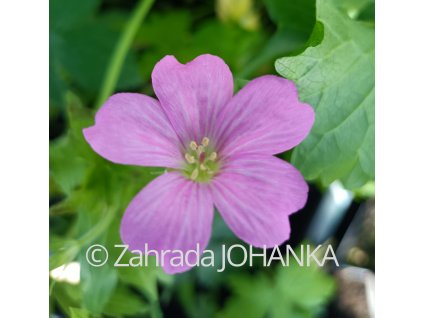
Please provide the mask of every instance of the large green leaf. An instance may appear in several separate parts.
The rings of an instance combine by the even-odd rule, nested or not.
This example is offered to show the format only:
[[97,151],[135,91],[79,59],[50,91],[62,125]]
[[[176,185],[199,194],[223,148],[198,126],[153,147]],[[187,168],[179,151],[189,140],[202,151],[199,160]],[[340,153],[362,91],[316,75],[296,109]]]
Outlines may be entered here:
[[318,180],[327,185],[339,178],[348,189],[355,189],[374,179],[374,28],[361,22],[354,21],[337,9],[330,0],[317,0],[317,22],[314,37],[321,37],[320,32],[324,32],[321,43],[306,50],[297,56],[282,58],[276,61],[276,70],[283,76],[296,82],[301,100],[313,106],[316,112],[315,124],[310,134],[304,142],[294,150],[291,161],[303,174],[309,180]]

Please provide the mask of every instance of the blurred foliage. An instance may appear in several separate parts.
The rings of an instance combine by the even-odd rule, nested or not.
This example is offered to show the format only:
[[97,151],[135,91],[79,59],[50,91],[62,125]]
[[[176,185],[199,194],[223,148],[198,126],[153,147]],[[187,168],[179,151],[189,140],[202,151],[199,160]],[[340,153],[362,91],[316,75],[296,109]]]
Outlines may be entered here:
[[259,16],[254,9],[254,4],[253,0],[217,0],[217,14],[222,21],[229,22],[227,21],[238,23],[242,27],[248,30],[257,30],[259,26]]
[[[119,223],[123,212],[130,200],[143,186],[163,170],[121,166],[116,167],[95,154],[86,143],[82,135],[82,128],[90,124],[92,120],[91,111],[83,107],[79,99],[74,94],[67,94],[67,117],[69,121],[69,129],[67,134],[51,142],[50,151],[50,157],[51,177],[64,195],[63,199],[51,207],[51,225],[50,262],[51,268],[67,263],[76,258],[81,265],[81,288],[78,292],[79,301],[74,302],[78,307],[82,305],[93,314],[100,314],[109,307],[111,302],[116,302],[115,298],[130,293],[125,285],[133,286],[148,299],[149,307],[144,302],[136,301],[137,297],[133,296],[134,300],[132,305],[149,310],[157,300],[157,280],[161,273],[157,268],[147,267],[129,271],[125,268],[115,267],[110,264],[100,267],[90,266],[86,261],[85,257],[86,248],[93,243],[102,244],[112,252],[114,244],[121,244],[119,236]],[[67,215],[72,216],[66,232],[59,227],[56,233],[55,223]],[[58,296],[55,292],[57,286],[53,286],[53,297]],[[69,292],[66,288],[63,292],[69,297]],[[112,306],[111,310],[117,310],[116,306]],[[125,305],[121,310],[129,310]],[[124,313],[114,315],[120,317]],[[133,312],[139,310],[132,308]],[[116,254],[113,259],[118,259]],[[68,308],[62,308],[65,312]]]
[[[112,52],[136,2],[112,0],[50,0],[50,206],[50,270],[76,260],[81,265],[81,282],[75,285],[50,279],[50,312],[58,317],[161,317],[172,311],[176,317],[315,317],[321,313],[334,291],[334,281],[320,269],[291,267],[228,268],[224,273],[218,273],[215,268],[197,268],[181,275],[167,276],[157,267],[114,267],[110,264],[100,267],[89,266],[85,259],[85,253],[90,244],[102,244],[110,251],[110,259],[117,259],[115,244],[120,244],[119,225],[123,212],[135,194],[154,178],[162,173],[164,169],[115,165],[94,153],[82,137],[82,129],[93,124],[94,102],[99,93]],[[328,1],[296,0],[244,0],[228,1],[162,0],[156,2],[138,32],[128,53],[115,91],[136,91],[152,95],[150,76],[152,68],[164,55],[172,54],[184,63],[203,53],[217,54],[227,62],[234,74],[236,90],[253,78],[265,73],[276,73],[274,65],[276,58],[282,58],[276,63],[278,73],[298,81],[301,97],[318,108],[316,125],[311,136],[304,145],[294,151],[292,160],[309,179],[319,178],[328,181],[338,178],[364,196],[371,190],[363,184],[372,184],[371,158],[360,167],[348,165],[337,147],[321,137],[331,126],[324,118],[336,120],[343,116],[348,119],[358,105],[357,101],[372,80],[371,67],[356,69],[361,63],[352,64],[360,46],[373,47],[368,39],[374,20],[374,2],[370,0],[341,0],[335,6]],[[218,261],[221,244],[241,243],[228,229],[220,217],[215,218],[212,240],[207,248],[214,251]],[[357,139],[370,121],[351,126],[351,134],[339,133],[343,145],[362,145]],[[335,113],[325,114],[334,98],[343,92],[347,84],[356,85],[355,96],[339,95]],[[316,155],[304,160],[304,152],[317,142]],[[324,80],[338,78],[342,73],[344,80],[326,85]],[[317,64],[314,72],[305,72],[311,61]],[[359,106],[362,111],[372,112],[370,104]],[[371,152],[371,139],[362,151]],[[125,253],[126,260],[132,254]],[[336,170],[328,169],[333,164]]]
[[[191,32],[194,23],[193,16],[189,10],[178,9],[163,13],[152,13],[143,26],[135,43],[144,51],[140,58],[140,68],[144,78],[147,82],[152,70],[157,61],[166,55],[176,55],[180,61],[184,63],[189,61],[201,54],[208,53],[217,55],[224,59],[236,76],[239,71],[241,71],[253,54],[254,50],[263,40],[263,35],[258,32],[249,32],[233,24],[227,24],[221,23],[215,20],[204,20],[199,28],[195,32]],[[162,25],[168,25],[172,30],[171,34]]]
[[[96,14],[101,3],[99,0],[50,0],[50,43],[49,47],[50,65],[50,109],[53,116],[63,107],[64,103],[63,97],[68,89],[77,89],[81,95],[90,99],[94,98],[98,91],[108,62],[126,18],[126,14],[119,12],[108,12],[100,15]],[[135,87],[141,84],[141,77],[137,71],[136,60],[132,50],[128,55],[118,83],[117,89],[122,89],[130,87]]]
[[238,274],[228,277],[233,293],[225,308],[216,316],[220,318],[242,317],[246,318],[265,317],[273,318],[296,317],[315,317],[317,313],[321,313],[326,303],[335,291],[335,283],[333,279],[315,266],[311,267],[300,267],[295,261],[286,267],[278,266],[271,278],[264,273],[259,273],[256,275]]

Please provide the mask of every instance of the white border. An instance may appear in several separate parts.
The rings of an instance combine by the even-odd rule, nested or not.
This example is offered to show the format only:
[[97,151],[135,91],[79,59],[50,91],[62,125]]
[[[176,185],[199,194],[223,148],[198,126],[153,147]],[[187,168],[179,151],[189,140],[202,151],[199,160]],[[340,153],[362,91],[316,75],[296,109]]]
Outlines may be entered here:
[[0,317],[48,317],[48,157],[48,104],[48,1],[0,1],[0,35],[1,40],[0,61],[1,96],[0,115],[0,147],[1,217],[0,233],[1,237],[0,282],[1,293],[3,300],[0,307]]
[[[0,57],[0,69],[2,100],[0,109],[1,173],[1,234],[0,287],[7,298],[0,307],[0,317],[48,315],[48,303],[47,259],[48,251],[48,82],[48,1],[2,1],[0,5],[0,29],[2,41]],[[376,317],[414,317],[421,312],[421,287],[423,283],[423,258],[420,248],[423,238],[423,154],[423,79],[423,54],[421,37],[423,8],[421,2],[377,0],[377,20],[376,137],[376,195],[377,235],[376,268]]]
[[422,311],[423,258],[420,246],[423,241],[423,76],[423,51],[422,47],[423,13],[422,3],[417,1],[401,1],[377,0],[376,31],[376,212],[376,317],[417,317]]

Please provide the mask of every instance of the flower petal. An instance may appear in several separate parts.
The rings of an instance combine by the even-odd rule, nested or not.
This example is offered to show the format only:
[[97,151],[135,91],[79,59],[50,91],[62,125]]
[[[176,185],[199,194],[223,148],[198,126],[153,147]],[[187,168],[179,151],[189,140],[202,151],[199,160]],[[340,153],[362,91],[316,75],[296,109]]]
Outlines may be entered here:
[[233,78],[230,70],[223,60],[216,56],[207,54],[199,56],[187,64],[181,64],[172,56],[166,56],[157,63],[152,73],[152,81],[155,92],[164,110],[171,122],[176,132],[185,143],[192,141],[200,142],[203,137],[210,137],[218,115],[231,98],[233,94]]
[[[150,183],[132,200],[123,217],[121,225],[121,240],[128,245],[130,250],[138,250],[144,252],[146,242],[150,251],[179,250],[183,252],[190,250],[196,250],[198,243],[200,254],[205,249],[210,238],[213,218],[213,206],[210,193],[206,184],[195,183],[188,180],[177,172],[169,172],[157,178]],[[182,266],[172,266],[170,260],[173,254],[166,254],[162,264],[166,273],[173,273],[185,271],[191,267],[186,264]],[[189,263],[194,263],[194,254],[190,254]]]
[[215,205],[225,221],[234,233],[245,242],[257,247],[273,247],[281,244],[289,238],[290,233],[289,214],[297,211],[305,205],[308,192],[308,186],[299,172],[291,165],[275,157],[264,155],[253,154],[234,156],[223,166],[221,174],[213,179],[212,190],[213,200]]
[[308,134],[314,122],[314,111],[310,106],[299,101],[295,83],[277,76],[267,75],[251,81],[233,97],[231,101],[220,115],[217,124],[218,134],[217,132],[218,148],[222,155],[229,156],[236,152],[252,152],[266,154],[277,154],[290,149],[300,143]]
[[178,168],[183,160],[180,148],[180,143],[178,138],[157,100],[141,94],[131,93],[120,93],[111,96],[96,114],[94,126],[84,129],[83,133],[87,141],[96,152],[106,159],[116,163],[146,166],[154,166]]

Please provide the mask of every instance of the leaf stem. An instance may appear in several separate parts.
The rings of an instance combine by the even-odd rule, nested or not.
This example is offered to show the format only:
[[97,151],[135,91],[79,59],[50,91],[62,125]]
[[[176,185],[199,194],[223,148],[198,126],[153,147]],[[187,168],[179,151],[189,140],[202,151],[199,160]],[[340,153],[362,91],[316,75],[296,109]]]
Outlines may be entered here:
[[126,25],[115,48],[110,60],[99,94],[96,104],[97,110],[113,92],[116,86],[124,62],[127,54],[138,30],[152,6],[155,0],[139,0],[132,16]]

